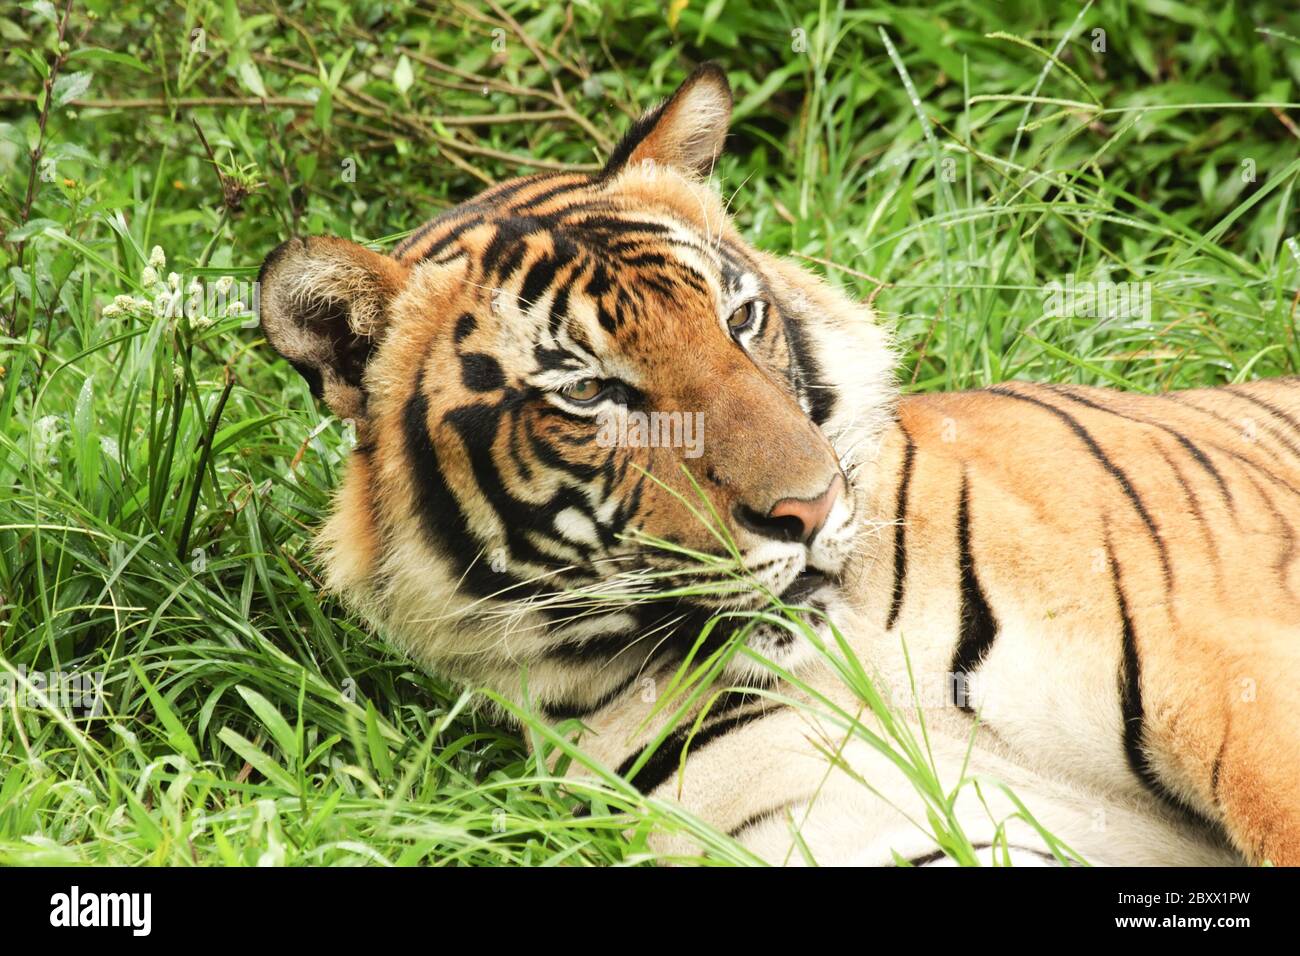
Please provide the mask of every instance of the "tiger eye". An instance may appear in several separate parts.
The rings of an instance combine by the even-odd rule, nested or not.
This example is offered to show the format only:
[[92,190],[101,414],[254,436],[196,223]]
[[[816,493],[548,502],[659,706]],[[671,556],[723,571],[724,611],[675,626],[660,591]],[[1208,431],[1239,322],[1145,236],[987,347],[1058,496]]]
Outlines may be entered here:
[[734,310],[728,321],[728,326],[731,330],[736,331],[742,329],[749,323],[751,315],[752,304],[748,303]]
[[576,401],[589,401],[595,399],[603,389],[603,384],[599,379],[589,378],[577,382],[565,387],[562,391],[565,396]]

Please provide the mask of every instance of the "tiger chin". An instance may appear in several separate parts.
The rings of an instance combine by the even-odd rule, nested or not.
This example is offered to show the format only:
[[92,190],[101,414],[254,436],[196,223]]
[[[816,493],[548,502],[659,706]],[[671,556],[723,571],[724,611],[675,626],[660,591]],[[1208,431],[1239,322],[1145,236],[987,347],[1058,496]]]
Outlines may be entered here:
[[[879,731],[834,666],[841,637],[904,717],[924,716],[933,771],[950,786],[975,778],[1007,784],[1034,817],[999,787],[962,787],[952,810],[985,863],[1300,864],[1300,729],[1292,689],[1300,684],[1300,575],[1291,559],[1300,516],[1300,386],[1289,380],[1152,397],[1014,382],[964,394],[899,397],[891,341],[868,308],[788,261],[753,248],[738,234],[709,178],[724,144],[733,100],[723,71],[707,64],[629,130],[598,174],[548,173],[500,183],[418,228],[388,255],[333,237],[292,238],[269,254],[259,275],[262,331],[336,417],[355,423],[357,441],[318,546],[328,586],[420,665],[556,722],[578,720],[584,751],[772,862],[938,864],[948,859],[933,836],[911,824],[930,810],[896,764],[836,715],[854,714]],[[685,660],[725,659],[722,692],[669,728],[655,697]],[[699,851],[691,837],[665,832],[655,846],[668,855]]]

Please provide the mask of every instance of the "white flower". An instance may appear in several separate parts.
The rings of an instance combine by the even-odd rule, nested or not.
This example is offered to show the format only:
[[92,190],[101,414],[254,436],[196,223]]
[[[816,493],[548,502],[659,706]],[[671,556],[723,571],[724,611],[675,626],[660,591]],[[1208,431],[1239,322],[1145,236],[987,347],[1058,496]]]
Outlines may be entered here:
[[110,317],[121,314],[122,309],[114,303],[108,303],[102,310],[102,315]]
[[160,270],[164,268],[166,264],[166,258],[164,252],[160,245],[155,245],[151,251],[148,260],[148,265],[156,270]]
[[153,266],[146,266],[141,275],[141,284],[147,289],[156,285],[160,282],[158,273]]
[[173,290],[176,290],[180,288],[181,276],[174,272],[168,273],[167,282],[168,286]]
[[233,277],[227,275],[219,278],[214,285],[216,289],[221,295],[225,295],[232,287],[234,283]]

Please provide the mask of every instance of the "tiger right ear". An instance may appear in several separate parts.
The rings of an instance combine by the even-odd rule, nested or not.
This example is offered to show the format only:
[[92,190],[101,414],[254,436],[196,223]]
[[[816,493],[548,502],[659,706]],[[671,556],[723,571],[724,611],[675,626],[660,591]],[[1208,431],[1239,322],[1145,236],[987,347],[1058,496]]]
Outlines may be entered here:
[[364,417],[366,403],[364,372],[372,351],[387,330],[390,304],[407,280],[407,266],[349,241],[330,236],[287,240],[268,255],[259,272],[260,323],[269,344],[306,378],[312,391],[341,419]]
[[614,150],[600,177],[614,176],[625,168],[647,162],[675,169],[690,176],[707,178],[721,152],[730,123],[733,101],[730,85],[723,70],[714,63],[704,63],[694,70],[668,100],[638,119]]

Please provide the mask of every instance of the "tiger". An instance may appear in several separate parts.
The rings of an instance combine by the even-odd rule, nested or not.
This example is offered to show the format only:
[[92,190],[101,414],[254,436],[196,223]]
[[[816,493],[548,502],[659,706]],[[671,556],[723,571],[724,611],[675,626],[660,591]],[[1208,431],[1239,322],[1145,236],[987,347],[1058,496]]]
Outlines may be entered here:
[[[388,255],[336,236],[291,237],[267,255],[259,274],[261,332],[335,417],[356,426],[348,467],[315,544],[328,591],[425,670],[488,693],[508,720],[528,714],[571,735],[591,762],[565,771],[577,782],[599,766],[696,819],[704,830],[666,829],[651,842],[664,861],[703,853],[701,832],[729,837],[755,860],[776,864],[945,865],[958,861],[950,842],[923,824],[935,807],[872,735],[886,725],[845,674],[862,674],[923,744],[937,778],[957,787],[950,809],[978,863],[1233,865],[1300,863],[1300,561],[1300,382],[1287,378],[1160,394],[1013,381],[956,393],[903,394],[896,341],[871,308],[794,261],[755,249],[740,236],[714,181],[734,102],[724,70],[706,63],[630,127],[599,172],[546,172],[500,182],[415,229]],[[714,660],[719,690],[672,709],[657,698],[691,665]],[[646,436],[652,415],[674,426]]]

